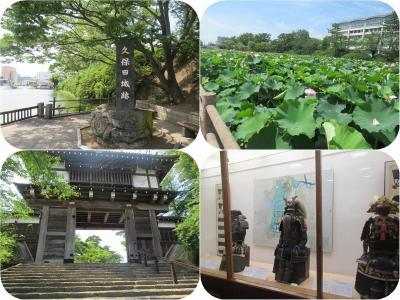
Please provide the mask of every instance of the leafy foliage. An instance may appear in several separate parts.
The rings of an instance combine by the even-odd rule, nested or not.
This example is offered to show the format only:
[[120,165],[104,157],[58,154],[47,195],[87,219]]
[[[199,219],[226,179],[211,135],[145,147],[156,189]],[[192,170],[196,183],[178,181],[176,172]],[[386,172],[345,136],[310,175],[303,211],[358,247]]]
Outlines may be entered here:
[[[379,148],[387,146],[394,140],[399,128],[399,77],[397,65],[378,62],[353,60],[338,58],[255,53],[203,49],[201,61],[202,83],[205,89],[212,87],[209,91],[217,92],[217,109],[242,148],[332,148],[340,149],[365,148]],[[327,133],[332,131],[336,127],[334,137],[328,138]],[[346,140],[356,137],[354,144]]]
[[191,261],[198,265],[199,259],[199,223],[200,205],[196,204],[189,208],[188,215],[184,220],[184,221],[178,224],[175,230],[178,238],[180,242],[184,248],[190,255]]
[[77,235],[75,239],[75,253],[76,253],[74,261],[78,263],[121,263],[122,257],[117,253],[109,249],[109,246],[100,246],[101,238],[95,235],[90,236],[84,241]]
[[[341,32],[339,23],[334,23],[329,30],[329,34],[322,39],[312,38],[307,30],[301,29],[287,33],[281,33],[273,40],[270,33],[244,33],[237,36],[225,37],[219,36],[215,44],[209,43],[208,47],[215,47],[225,50],[232,50],[262,52],[270,52],[313,55],[321,56],[342,57],[355,59],[372,60],[377,59],[392,62],[399,62],[399,20],[395,10],[392,13],[386,16],[382,31],[378,32],[370,32],[366,31],[365,37],[360,40],[349,37]],[[259,62],[260,58],[255,58],[254,62]]]
[[[182,91],[177,82],[175,75],[174,62],[184,63],[198,59],[198,20],[195,11],[187,4],[177,1],[161,1],[138,0],[120,1],[79,0],[45,1],[22,1],[15,3],[5,12],[1,25],[8,32],[0,40],[0,53],[8,62],[13,60],[20,61],[37,62],[52,61],[52,71],[61,73],[65,77],[87,68],[94,63],[113,67],[115,63],[115,41],[122,38],[131,40],[134,45],[135,52],[139,53],[145,62],[145,69],[136,68],[136,78],[149,80],[154,85],[160,88],[170,97],[171,101],[178,103],[184,100]],[[151,77],[145,74],[151,69]],[[93,84],[97,83],[96,78],[92,78]],[[109,83],[108,89],[112,88],[113,84]],[[173,19],[177,21],[174,27]]]
[[170,189],[180,191],[180,193],[172,203],[170,208],[174,215],[183,218],[183,221],[179,223],[175,230],[178,238],[183,247],[188,253],[194,263],[198,264],[199,258],[199,171],[196,162],[186,153],[179,151],[169,151],[170,154],[176,154],[180,156],[179,160],[174,166],[161,183],[161,186],[166,189]]

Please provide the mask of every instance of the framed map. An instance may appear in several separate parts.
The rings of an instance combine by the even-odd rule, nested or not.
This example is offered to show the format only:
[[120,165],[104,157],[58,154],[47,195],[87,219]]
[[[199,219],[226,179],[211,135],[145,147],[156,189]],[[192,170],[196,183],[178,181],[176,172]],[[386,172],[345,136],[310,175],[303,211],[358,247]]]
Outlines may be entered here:
[[[255,181],[254,218],[254,225],[253,229],[254,245],[259,246],[264,246],[275,247],[279,240],[279,227],[284,211],[285,205],[284,198],[290,198],[297,195],[297,199],[303,203],[306,209],[307,214],[306,221],[308,228],[308,239],[307,246],[314,250],[316,249],[316,213],[315,206],[316,196],[315,173],[303,173],[294,175],[264,179],[259,179]],[[332,216],[333,194],[333,170],[324,170],[322,173],[322,182],[323,240],[323,252],[332,252]]]

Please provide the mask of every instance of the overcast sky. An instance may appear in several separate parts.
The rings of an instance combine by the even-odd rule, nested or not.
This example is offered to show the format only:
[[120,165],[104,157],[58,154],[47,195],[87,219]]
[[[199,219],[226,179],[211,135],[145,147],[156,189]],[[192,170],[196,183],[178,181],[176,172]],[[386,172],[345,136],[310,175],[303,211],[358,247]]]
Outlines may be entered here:
[[281,33],[288,33],[295,30],[302,29],[307,29],[312,37],[321,38],[328,34],[328,30],[332,23],[379,15],[383,15],[392,12],[392,8],[384,3],[376,1],[352,1],[348,0],[344,1],[315,1],[311,0],[299,1],[245,1],[231,0],[216,3],[208,8],[201,20],[201,40],[206,43],[215,42],[218,36],[232,36],[247,32],[256,33],[266,32],[271,34],[273,39]]

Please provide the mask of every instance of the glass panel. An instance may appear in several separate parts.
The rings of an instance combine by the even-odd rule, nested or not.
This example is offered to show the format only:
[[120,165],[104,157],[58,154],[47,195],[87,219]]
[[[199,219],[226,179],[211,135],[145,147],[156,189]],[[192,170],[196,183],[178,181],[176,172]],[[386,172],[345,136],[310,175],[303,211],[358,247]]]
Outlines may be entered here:
[[150,186],[150,188],[159,188],[158,181],[156,176],[149,176]]
[[[315,232],[315,190],[314,151],[248,151],[228,151],[229,163],[229,175],[231,199],[232,239],[234,277],[252,284],[259,284],[289,292],[296,292],[309,296],[315,296],[314,283],[316,279]],[[218,243],[217,236],[209,233],[215,232],[216,223],[212,224],[210,216],[228,212],[219,212],[218,197],[213,197],[210,191],[215,190],[218,196],[220,173],[217,155],[211,157],[204,167],[202,177],[202,215],[206,216],[208,220],[201,222],[201,256],[208,261],[210,257],[215,260],[221,265],[217,250]],[[289,230],[283,233],[283,224],[285,218],[290,226]],[[218,269],[213,271],[218,274]],[[222,238],[225,232],[221,232]],[[211,240],[214,236],[216,241]]]
[[137,174],[146,174],[146,169],[145,169],[138,167],[137,166],[136,173]]
[[202,170],[202,184],[200,185],[201,191],[201,208],[203,212],[200,214],[201,222],[201,229],[205,231],[200,237],[201,257],[200,262],[201,272],[207,274],[211,274],[222,278],[226,278],[226,268],[221,267],[221,261],[225,253],[225,242],[224,219],[222,189],[221,183],[219,153],[216,153],[209,158],[206,165],[212,165],[211,169],[207,168]]
[[[397,166],[390,156],[380,151],[339,151],[332,153],[332,151],[322,151],[322,166],[324,170],[332,170],[334,174],[333,186],[334,196],[332,210],[332,247],[331,251],[324,253],[324,281],[326,298],[336,298],[340,297],[357,298],[382,298],[389,294],[396,285],[394,276],[398,271],[398,233],[392,234],[394,228],[398,228],[398,223],[395,219],[395,211],[387,217],[381,215],[370,206],[379,198],[385,195],[390,199],[397,195],[396,206],[398,202],[398,178]],[[389,205],[390,200],[381,198],[382,206]],[[323,172],[323,183],[329,180]],[[376,249],[383,246],[385,249],[384,253]],[[325,209],[323,219],[327,218]],[[371,241],[378,235],[378,240]],[[375,267],[366,268],[367,264]],[[323,191],[328,188],[324,185]]]
[[133,180],[133,185],[134,187],[145,188],[149,188],[149,186],[147,176],[139,175],[134,175],[132,176]]

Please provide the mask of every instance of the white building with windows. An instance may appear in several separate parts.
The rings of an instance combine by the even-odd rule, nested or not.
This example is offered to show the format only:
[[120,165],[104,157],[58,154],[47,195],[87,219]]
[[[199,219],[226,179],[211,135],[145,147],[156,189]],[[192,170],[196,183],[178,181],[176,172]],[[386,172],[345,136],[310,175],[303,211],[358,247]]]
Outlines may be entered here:
[[363,39],[365,35],[370,33],[377,32],[383,33],[383,31],[386,15],[380,16],[375,16],[363,19],[359,19],[345,22],[338,23],[341,33],[346,36],[350,39]]

